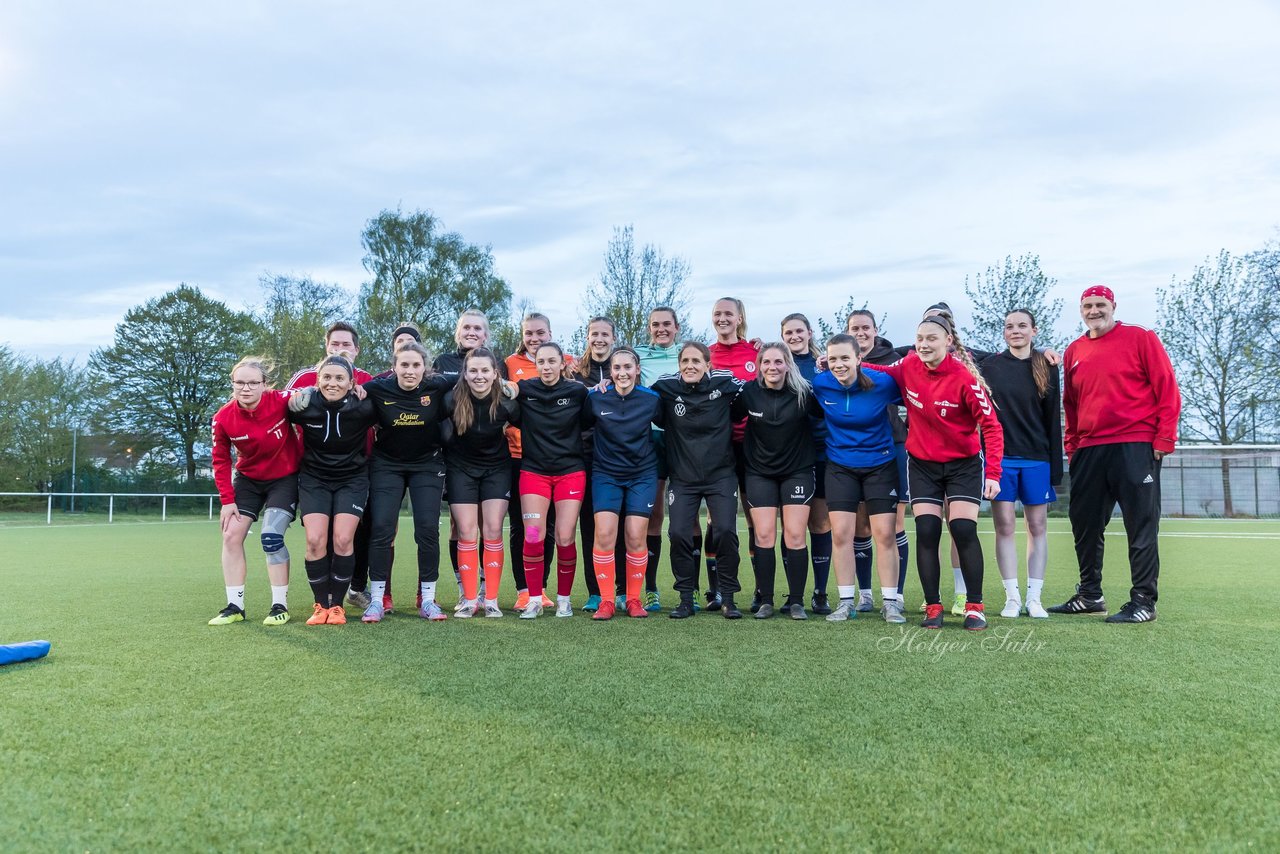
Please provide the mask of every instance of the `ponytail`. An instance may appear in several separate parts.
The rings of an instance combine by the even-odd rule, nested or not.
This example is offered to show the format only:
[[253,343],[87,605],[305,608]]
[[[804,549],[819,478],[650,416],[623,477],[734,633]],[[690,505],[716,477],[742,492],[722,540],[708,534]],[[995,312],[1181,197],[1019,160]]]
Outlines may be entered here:
[[[954,349],[954,353],[958,359],[970,372],[989,398],[994,402],[991,389],[982,375],[968,350],[962,343],[958,332],[952,326],[952,333]],[[936,320],[936,318],[929,318],[929,320]]]

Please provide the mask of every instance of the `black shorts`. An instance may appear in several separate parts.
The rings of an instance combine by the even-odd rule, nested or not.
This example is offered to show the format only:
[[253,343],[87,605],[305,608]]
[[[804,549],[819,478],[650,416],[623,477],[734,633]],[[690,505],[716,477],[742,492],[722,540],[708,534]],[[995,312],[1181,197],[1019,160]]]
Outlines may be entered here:
[[449,503],[472,505],[479,504],[491,500],[511,500],[511,473],[509,463],[504,462],[498,466],[490,469],[476,469],[454,465],[446,468],[446,493]]
[[980,505],[984,482],[984,463],[981,455],[945,462],[937,462],[908,457],[908,473],[910,500],[912,504],[923,503],[942,506],[947,500],[964,501]]
[[323,514],[331,517],[341,513],[363,517],[369,494],[369,477],[365,472],[340,480],[322,480],[304,472],[298,475],[299,501],[299,515],[303,517],[313,514]]
[[233,477],[233,486],[238,513],[256,521],[265,508],[276,508],[287,512],[291,518],[295,515],[298,503],[298,476],[294,474],[271,480],[256,480],[236,472]]
[[746,477],[747,467],[746,463],[745,446],[743,442],[734,442],[732,446],[735,462],[735,475],[739,489],[744,511],[749,510],[751,503],[747,496]]
[[859,505],[866,502],[868,515],[895,513],[899,502],[898,475],[895,461],[891,460],[877,466],[861,468],[849,468],[829,460],[826,464],[826,496],[829,510],[835,512],[857,512]]
[[812,469],[805,469],[777,478],[759,474],[751,471],[746,472],[746,498],[750,507],[778,507],[800,505],[807,505],[815,496],[815,488],[814,473]]
[[827,463],[827,459],[817,459],[814,465],[814,476],[815,488],[814,497],[825,501],[826,497],[825,474]]

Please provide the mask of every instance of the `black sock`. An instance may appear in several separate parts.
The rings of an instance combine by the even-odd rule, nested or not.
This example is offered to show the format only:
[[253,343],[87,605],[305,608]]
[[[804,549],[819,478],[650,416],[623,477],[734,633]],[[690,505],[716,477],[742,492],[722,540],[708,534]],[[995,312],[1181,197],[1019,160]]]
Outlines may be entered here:
[[897,589],[900,599],[902,596],[907,573],[907,569],[909,558],[909,548],[908,539],[905,531],[896,534],[896,541],[899,560],[899,569]]
[[330,559],[328,555],[318,560],[305,559],[305,567],[308,580],[312,590],[314,599],[317,604],[327,607],[329,588],[330,566]]
[[455,578],[459,577],[458,550],[458,541],[450,538],[448,545],[449,556]]
[[916,545],[916,561],[926,604],[940,604],[939,589],[940,567],[938,549],[941,537],[942,523],[941,517],[932,515],[920,515],[915,522],[917,538]]
[[809,553],[807,548],[795,549],[788,549],[784,548],[784,571],[787,578],[789,591],[788,604],[803,604],[804,600],[805,585],[809,566]]
[[648,555],[646,570],[645,589],[654,592],[658,591],[657,580],[658,569],[660,564],[662,546],[662,535],[649,535],[646,539]]
[[814,583],[814,592],[825,594],[828,585],[832,548],[832,533],[829,531],[825,533],[811,535],[812,547],[812,559]]
[[967,589],[966,597],[967,603],[982,604],[983,564],[983,556],[981,544],[978,538],[976,520],[959,519],[950,521],[948,526],[959,555],[962,575]]
[[757,588],[761,603],[773,604],[776,570],[776,554],[775,549],[756,546],[753,563]]
[[871,578],[873,559],[873,541],[871,537],[863,538],[855,537],[853,541],[856,580],[860,591],[865,593],[871,591]]
[[329,579],[329,607],[342,605],[345,594],[351,581],[355,562],[354,555],[332,555]]

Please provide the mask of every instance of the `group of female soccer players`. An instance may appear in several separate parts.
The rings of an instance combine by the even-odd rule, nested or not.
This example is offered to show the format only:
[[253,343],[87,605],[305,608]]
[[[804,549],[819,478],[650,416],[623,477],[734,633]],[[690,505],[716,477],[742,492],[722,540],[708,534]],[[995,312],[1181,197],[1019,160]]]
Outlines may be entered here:
[[[951,534],[956,614],[970,630],[986,628],[982,591],[984,559],[975,521],[983,498],[993,502],[998,566],[1007,592],[1002,616],[1048,616],[1039,599],[1046,561],[1045,515],[1063,471],[1056,355],[1035,350],[1036,319],[1023,309],[1005,317],[1006,351],[972,352],[961,343],[946,303],[930,306],[917,327],[914,346],[895,348],[877,334],[874,314],[859,310],[820,348],[804,315],[784,318],[777,343],[748,339],[743,302],[725,297],[712,308],[715,343],[681,342],[677,313],[667,306],[652,309],[647,346],[619,347],[613,321],[598,316],[587,323],[587,352],[575,359],[553,341],[549,319],[536,312],[523,319],[521,349],[502,362],[487,348],[488,322],[478,311],[463,313],[454,338],[459,348],[432,361],[412,323],[395,330],[392,370],[363,384],[349,357],[329,354],[316,368],[315,386],[291,393],[269,390],[269,370],[260,359],[245,358],[232,369],[233,397],[213,418],[215,476],[222,499],[223,567],[228,603],[211,625],[244,620],[245,536],[257,519],[274,595],[267,625],[287,623],[288,552],[282,535],[296,513],[306,532],[306,571],[316,601],[307,625],[346,623],[344,600],[359,602],[364,623],[380,622],[392,605],[387,588],[401,505],[409,492],[418,551],[421,617],[445,620],[437,599],[440,503],[447,498],[451,516],[451,554],[459,587],[455,618],[503,617],[498,600],[508,549],[501,527],[508,517],[518,616],[532,620],[554,605],[556,617],[572,617],[578,534],[589,551],[586,610],[598,621],[662,610],[657,584],[664,515],[678,602],[668,616],[687,619],[703,608],[740,620],[738,506],[746,508],[755,618],[807,619],[806,592],[812,566],[811,611],[837,622],[874,609],[871,573],[874,558],[884,621],[906,623],[903,599],[908,553],[903,514],[912,505],[925,628],[942,626],[939,547],[944,522]],[[371,518],[368,591],[352,591],[356,531],[365,513]],[[1023,502],[1028,534],[1026,602],[1019,594],[1014,502]],[[779,524],[786,597],[775,599]],[[552,561],[556,571],[556,599],[543,592]],[[826,593],[832,565],[839,597],[833,608]],[[706,564],[705,600],[698,591],[703,559]]]

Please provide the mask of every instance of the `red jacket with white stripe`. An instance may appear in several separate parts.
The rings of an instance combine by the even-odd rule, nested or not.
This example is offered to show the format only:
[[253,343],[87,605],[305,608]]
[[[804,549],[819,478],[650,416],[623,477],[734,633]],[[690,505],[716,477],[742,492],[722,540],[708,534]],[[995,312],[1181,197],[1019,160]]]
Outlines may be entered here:
[[1155,451],[1174,452],[1181,406],[1181,396],[1170,360],[1157,335],[1144,327],[1117,322],[1111,330],[1095,339],[1083,335],[1068,346],[1064,355],[1064,407],[1066,426],[1064,445],[1069,459],[1078,448],[1094,445],[1129,442],[1151,442]]
[[1004,446],[1003,431],[991,400],[980,383],[960,360],[949,352],[936,369],[929,368],[914,351],[898,362],[884,367],[862,364],[866,369],[887,371],[898,382],[908,413],[907,451],[914,458],[935,462],[947,462],[973,456],[985,449],[985,479],[1000,480]]
[[236,449],[235,469],[245,476],[257,480],[272,480],[298,472],[301,455],[301,446],[290,423],[286,419],[288,392],[266,390],[254,411],[245,409],[233,399],[218,410],[212,421],[212,466],[221,504],[235,503],[232,475],[231,448]]

